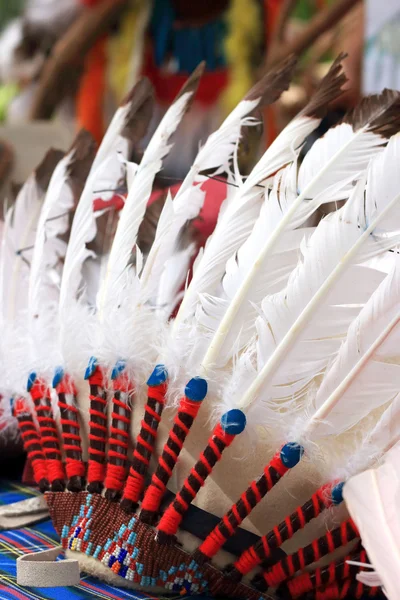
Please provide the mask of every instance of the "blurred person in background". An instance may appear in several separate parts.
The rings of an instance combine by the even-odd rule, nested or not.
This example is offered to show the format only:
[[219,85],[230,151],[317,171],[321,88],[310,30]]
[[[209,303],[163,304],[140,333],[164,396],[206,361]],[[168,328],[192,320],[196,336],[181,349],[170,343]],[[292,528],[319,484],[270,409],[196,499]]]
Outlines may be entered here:
[[[14,124],[56,116],[68,131],[81,127],[87,128],[99,142],[117,105],[139,77],[145,74],[154,84],[157,106],[150,134],[187,76],[203,59],[207,66],[190,118],[185,120],[175,144],[179,149],[179,157],[172,151],[166,170],[171,177],[179,178],[184,175],[200,144],[265,71],[271,53],[287,48],[310,26],[315,15],[328,10],[336,4],[346,4],[346,0],[207,0],[189,2],[184,0],[28,0],[10,3],[0,0],[0,17],[4,28],[0,40],[0,117]],[[338,51],[347,50],[346,70],[350,81],[349,92],[338,99],[326,123],[336,120],[365,93],[388,87],[398,87],[399,23],[400,0],[347,0],[350,11],[344,10],[340,22],[335,21],[301,54],[297,82],[283,97],[278,107],[267,111],[263,117],[268,131],[263,143],[270,143],[278,131],[306,102]],[[61,47],[57,40],[66,38],[85,14],[95,15],[107,5],[111,6],[104,34],[96,35],[85,50],[77,53],[47,88],[44,75],[53,61],[60,60]],[[85,35],[80,34],[74,44],[79,48]]]
[[[145,75],[153,82],[157,105],[153,129],[188,75],[203,60],[207,66],[189,123],[184,123],[178,142],[181,152],[181,167],[175,175],[182,175],[197,149],[199,141],[207,136],[250,88],[262,63],[265,53],[267,2],[260,0],[205,0],[201,2],[188,2],[180,0],[128,0],[120,3],[124,10],[111,15],[107,33],[99,37],[88,51],[83,61],[76,61],[72,68],[63,74],[47,95],[58,94],[54,105],[60,118],[67,120],[75,119],[77,126],[87,128],[99,142],[110,117],[127,92],[139,77]],[[12,122],[23,122],[33,117],[48,118],[43,104],[49,104],[48,97],[39,108],[36,98],[48,56],[57,50],[57,40],[85,11],[94,13],[107,3],[95,0],[26,0],[23,12],[6,25],[0,40],[0,79],[3,84],[3,117]]]
[[364,94],[374,93],[380,91],[384,88],[400,89],[400,0],[386,0],[382,3],[378,0],[367,0],[365,4],[365,24],[364,57],[362,79],[362,88]]

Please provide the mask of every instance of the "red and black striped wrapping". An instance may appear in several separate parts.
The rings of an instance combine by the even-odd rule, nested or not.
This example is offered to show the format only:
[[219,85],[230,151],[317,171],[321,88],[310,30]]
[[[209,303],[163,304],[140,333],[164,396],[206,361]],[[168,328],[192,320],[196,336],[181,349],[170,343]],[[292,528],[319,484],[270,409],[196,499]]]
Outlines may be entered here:
[[65,476],[56,423],[53,413],[50,390],[44,381],[37,377],[35,373],[30,373],[28,380],[27,390],[30,394],[34,403],[37,419],[39,426],[41,444],[45,459],[48,479],[53,491],[62,491],[64,487]]
[[148,388],[148,397],[145,407],[144,418],[141,423],[141,428],[136,440],[132,461],[127,480],[125,484],[122,502],[122,507],[129,512],[133,512],[137,508],[145,483],[145,479],[151,458],[153,454],[155,445],[158,428],[165,403],[167,388],[167,371],[163,365],[157,365],[152,374],[147,382]]
[[299,530],[312,520],[321,514],[321,512],[335,504],[339,504],[343,499],[341,493],[342,487],[341,483],[330,483],[319,488],[306,503],[299,507],[283,521],[267,534],[261,537],[257,543],[246,550],[242,554],[233,566],[236,571],[242,575],[249,573],[255,567],[270,558],[272,551],[281,546],[285,541],[289,539]]
[[114,500],[119,498],[123,489],[127,473],[128,454],[130,434],[131,410],[131,401],[134,393],[133,386],[127,374],[124,370],[124,364],[117,363],[112,373],[111,379],[112,379],[114,392],[112,403],[111,425],[109,429],[107,470],[105,479],[106,497],[110,500]]
[[108,428],[107,427],[107,396],[105,388],[105,377],[102,369],[98,366],[95,358],[91,358],[85,373],[85,379],[88,380],[90,388],[90,407],[89,412],[90,416],[89,425],[89,453],[87,477],[88,483],[88,491],[91,493],[101,493],[106,471],[106,449]]
[[303,451],[302,447],[297,444],[286,444],[272,459],[266,466],[262,475],[259,479],[254,480],[236,503],[231,508],[228,512],[195,552],[195,560],[198,562],[204,562],[212,558],[221,549],[228,538],[234,534],[242,522],[251,512],[254,508],[287,472],[297,464],[301,458]]
[[376,597],[382,589],[379,587],[370,587],[353,579],[349,579],[341,583],[337,583],[320,590],[316,591],[315,600],[359,600],[366,597]]
[[162,499],[164,492],[187,436],[200,408],[202,401],[206,395],[207,391],[207,384],[205,380],[200,378],[194,378],[190,380],[185,389],[185,394],[180,402],[177,415],[175,416],[173,426],[170,432],[162,453],[160,457],[156,471],[153,475],[149,486],[146,491],[142,504],[142,509],[140,514],[140,518],[143,522],[152,523],[155,521]]
[[314,590],[335,584],[339,584],[350,578],[355,579],[355,577],[360,570],[359,566],[352,565],[348,564],[348,560],[365,563],[368,561],[366,553],[363,549],[361,552],[353,553],[338,561],[331,562],[329,565],[316,569],[315,571],[304,573],[294,578],[279,588],[279,594],[288,595],[295,600],[305,594]]
[[236,408],[225,413],[214,430],[205,449],[201,454],[199,459],[191,471],[174,500],[167,509],[161,519],[157,527],[159,541],[163,541],[163,536],[174,536],[176,533],[185,513],[210,474],[216,463],[222,458],[222,454],[225,449],[230,446],[236,436],[243,431],[246,423],[246,419],[244,413]]
[[261,573],[267,588],[277,586],[297,572],[303,570],[306,566],[316,562],[336,549],[359,537],[358,529],[352,519],[348,519],[341,524],[341,526],[319,538],[315,540],[310,544],[292,554],[287,556],[276,564],[269,570]]
[[34,422],[33,417],[27,404],[27,400],[22,397],[17,397],[13,403],[13,412],[17,420],[24,448],[31,463],[35,482],[43,492],[49,490],[49,482],[47,478],[47,472],[44,453],[43,454],[39,433]]
[[61,369],[56,369],[53,380],[53,384],[58,396],[58,405],[60,409],[60,420],[62,429],[63,447],[66,457],[65,462],[65,466],[67,478],[67,488],[71,491],[77,492],[82,490],[84,486],[86,468],[83,461],[82,452],[80,427],[77,404],[77,391],[73,379]]

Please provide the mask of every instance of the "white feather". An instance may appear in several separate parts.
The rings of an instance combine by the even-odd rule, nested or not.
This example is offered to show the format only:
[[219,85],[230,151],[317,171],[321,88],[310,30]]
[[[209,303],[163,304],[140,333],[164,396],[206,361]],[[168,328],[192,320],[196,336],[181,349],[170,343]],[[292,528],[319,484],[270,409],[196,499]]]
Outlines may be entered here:
[[180,292],[182,284],[187,276],[190,260],[195,251],[195,244],[191,244],[185,248],[176,251],[167,261],[159,282],[156,302],[157,310],[161,317],[165,322],[172,313],[183,296],[184,292]]
[[76,150],[72,150],[58,164],[55,169],[50,181],[38,222],[30,273],[28,300],[31,323],[36,322],[38,328],[36,334],[40,332],[41,324],[40,315],[49,310],[49,306],[58,302],[63,262],[67,246],[62,237],[67,231],[69,226],[70,215],[74,207],[74,195],[69,181],[68,168]]
[[[91,353],[98,343],[99,332],[95,325],[96,321],[92,302],[98,295],[99,290],[95,289],[102,279],[101,273],[105,263],[89,248],[89,244],[97,238],[97,218],[102,215],[103,211],[94,212],[94,199],[110,200],[126,176],[126,161],[131,142],[123,135],[131,105],[130,101],[118,108],[105,135],[95,158],[76,209],[66,255],[61,285],[59,309],[60,319],[60,346],[65,364],[70,371],[81,372]],[[107,257],[107,248],[103,255]]]
[[[179,234],[187,222],[194,219],[199,213],[203,205],[205,193],[198,187],[194,187],[185,194],[179,195],[173,200],[169,192],[159,219],[153,244],[148,256],[142,273],[140,278],[141,284],[141,302],[145,303],[155,296],[168,261],[174,257],[174,253],[178,250],[179,240]],[[186,274],[184,271],[180,286],[184,280]],[[180,252],[181,260],[183,259],[182,253]],[[190,253],[186,258],[190,260]]]
[[133,250],[136,244],[138,231],[144,216],[148,200],[149,200],[155,176],[162,167],[163,160],[171,148],[170,138],[177,128],[192,97],[193,92],[186,92],[177,98],[168,110],[150,141],[146,149],[122,211],[108,261],[107,272],[100,297],[100,317],[104,319],[104,311],[109,310],[115,300],[115,291],[120,284],[120,279],[130,262]]
[[2,240],[2,246],[0,258],[0,311],[3,322],[11,323],[21,311],[27,308],[28,300],[27,292],[29,284],[29,274],[35,240],[38,221],[42,206],[44,191],[39,187],[34,172],[27,180],[21,189],[13,207],[7,211]]
[[[216,172],[224,172],[229,170],[229,163],[237,143],[240,138],[243,126],[253,124],[255,120],[247,117],[259,104],[262,97],[251,100],[243,99],[224,121],[217,131],[211,134],[204,145],[199,151],[191,168],[181,185],[173,201],[173,205],[164,207],[165,213],[163,219],[160,219],[156,242],[154,249],[146,264],[142,279],[143,283],[143,293],[147,294],[144,289],[150,285],[154,287],[158,274],[162,272],[160,258],[169,256],[171,249],[171,243],[187,220],[197,217],[203,205],[205,194],[199,186],[206,178],[200,175],[201,171],[212,170]],[[175,223],[168,228],[169,234],[165,233],[167,210],[175,213]],[[123,265],[129,257],[133,244],[128,244],[125,250],[126,253],[122,262]],[[159,255],[158,264],[154,264],[155,254]],[[143,211],[138,209],[139,220]],[[184,219],[186,211],[188,218]],[[136,229],[136,223],[131,229]],[[179,265],[183,271],[183,264]],[[181,261],[184,255],[180,254]],[[113,268],[111,262],[109,268]],[[164,284],[162,289],[166,289]]]
[[326,400],[334,396],[340,404],[332,413],[327,423],[321,423],[314,432],[314,436],[328,435],[333,432],[336,434],[351,427],[365,416],[370,411],[391,401],[400,393],[400,365],[396,363],[400,338],[400,331],[398,325],[400,318],[400,264],[395,268],[385,279],[350,326],[347,336],[333,364],[324,377],[315,399],[315,410],[321,408]]
[[95,157],[76,210],[72,226],[65,262],[60,295],[60,311],[65,314],[69,306],[81,294],[83,281],[82,268],[86,261],[95,255],[86,246],[96,238],[97,229],[96,218],[102,214],[93,211],[93,199],[100,198],[106,200],[110,199],[114,193],[113,187],[125,178],[125,162],[129,149],[129,141],[122,134],[126,119],[131,105],[127,103],[118,108],[108,128]]
[[321,114],[326,107],[327,103],[341,93],[341,86],[345,81],[342,71],[341,62],[345,55],[339,55],[332,65],[326,76],[322,80],[309,102],[304,108],[284,129],[276,138],[252,171],[245,184],[245,189],[249,190],[255,186],[262,183],[270,176],[286,165],[296,161],[299,151],[305,140],[318,126],[322,119]]
[[[325,157],[326,162],[322,168],[319,162],[319,168],[311,178],[297,197],[292,192],[291,201],[279,206],[280,218],[267,236],[263,244],[254,258],[253,265],[241,283],[230,303],[202,362],[202,371],[204,375],[216,361],[227,334],[230,330],[238,312],[246,297],[247,292],[260,275],[264,266],[284,232],[299,225],[323,203],[335,199],[342,186],[346,187],[349,183],[350,171],[353,178],[357,178],[368,165],[369,160],[376,154],[382,141],[379,135],[369,133],[368,128],[364,128],[361,132],[353,133],[350,139],[345,139],[343,146],[336,147],[332,157],[329,139],[320,140],[322,147],[327,146],[326,152],[320,151],[321,155]],[[329,177],[333,170],[336,175],[335,185],[331,185]],[[308,166],[305,158],[300,169],[300,178],[302,170]],[[342,123],[341,128],[347,126]],[[327,184],[328,190],[324,189]]]
[[[194,312],[199,299],[199,295],[204,293],[213,294],[223,274],[227,260],[233,255],[249,235],[259,215],[264,196],[263,189],[257,186],[289,162],[295,162],[305,138],[310,133],[318,126],[320,119],[307,117],[301,114],[292,121],[280,134],[253,169],[245,183],[241,185],[236,193],[231,195],[229,202],[223,206],[214,232],[207,242],[202,259],[198,262],[196,271],[186,292],[173,326],[175,332],[180,324],[191,317]],[[282,177],[282,186],[286,189],[291,183],[291,189],[287,191],[291,199],[296,198],[296,189],[293,185],[296,168],[295,163]],[[273,193],[278,196],[278,182]],[[283,178],[287,183],[283,186]]]
[[386,594],[390,600],[397,600],[399,596],[398,591],[398,575],[400,571],[400,524],[398,507],[400,487],[400,444],[397,444],[386,456],[384,464],[375,469],[368,470],[350,479],[344,487],[343,494],[347,507],[360,533],[363,545],[367,551],[369,559],[379,576]]
[[9,399],[13,393],[24,394],[26,386],[26,369],[30,359],[30,349],[28,331],[28,294],[30,270],[38,223],[43,202],[44,191],[39,184],[34,172],[21,189],[14,205],[7,213],[4,231],[0,264],[1,316],[2,334],[1,347],[3,371],[4,375],[1,382],[2,393]]
[[[254,332],[254,323],[259,313],[259,305],[265,296],[279,291],[286,286],[289,276],[298,262],[301,242],[310,236],[313,230],[309,228],[286,232],[283,236],[281,242],[263,269],[261,275],[253,285],[247,290],[246,297],[237,313],[236,318],[219,351],[218,366],[222,366],[229,360],[233,346],[238,351],[249,341]],[[252,233],[236,254],[227,262],[226,273],[222,282],[222,291],[220,297],[201,294],[200,300],[201,304],[196,314],[196,321],[201,328],[206,328],[208,335],[215,334],[237,290],[251,268],[257,248],[265,237],[265,221],[261,213]],[[269,204],[267,199],[263,208]]]
[[237,196],[224,208],[224,212],[218,220],[214,233],[208,239],[200,260],[196,263],[196,268],[173,325],[173,332],[176,333],[178,326],[193,315],[199,300],[199,294],[214,293],[223,274],[226,262],[235,252],[249,234],[259,214],[262,195],[258,190],[252,197],[244,200]]

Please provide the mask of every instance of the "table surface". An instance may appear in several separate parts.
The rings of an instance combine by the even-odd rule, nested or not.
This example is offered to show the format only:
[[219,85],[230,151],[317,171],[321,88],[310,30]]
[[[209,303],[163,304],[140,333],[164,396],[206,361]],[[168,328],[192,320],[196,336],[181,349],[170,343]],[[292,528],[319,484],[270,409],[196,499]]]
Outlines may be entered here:
[[[156,597],[144,593],[110,586],[90,576],[83,574],[79,585],[72,587],[43,588],[31,588],[20,586],[16,581],[16,559],[23,554],[51,548],[59,545],[58,536],[53,527],[50,518],[31,527],[14,530],[0,530],[0,600],[67,600],[96,598],[106,600],[134,600],[151,599]],[[26,487],[17,483],[0,480],[0,504],[2,505],[20,501],[38,494],[36,490]]]

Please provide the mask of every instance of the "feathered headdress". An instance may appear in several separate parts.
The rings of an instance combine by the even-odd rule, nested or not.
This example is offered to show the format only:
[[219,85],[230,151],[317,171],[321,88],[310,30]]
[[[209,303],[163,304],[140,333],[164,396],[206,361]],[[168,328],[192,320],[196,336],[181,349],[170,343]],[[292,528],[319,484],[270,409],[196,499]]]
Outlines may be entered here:
[[[203,68],[199,67],[168,109],[138,164],[130,161],[135,144],[144,136],[151,113],[152,95],[148,82],[139,82],[115,116],[87,175],[70,230],[65,219],[74,204],[68,177],[73,161],[84,162],[75,144],[56,170],[39,216],[30,272],[27,317],[29,341],[42,347],[19,368],[28,378],[29,397],[19,388],[14,390],[14,409],[38,485],[45,491],[50,513],[68,557],[85,570],[122,585],[190,594],[206,593],[250,600],[271,597],[272,592],[284,597],[343,598],[377,593],[357,580],[358,562],[366,562],[356,523],[344,512],[342,486],[356,473],[377,463],[398,440],[398,372],[396,334],[399,293],[400,187],[398,164],[400,153],[400,94],[389,90],[365,100],[314,144],[301,161],[299,151],[345,83],[340,55],[303,111],[285,128],[245,179],[240,172],[236,153],[245,129],[255,123],[254,110],[275,101],[288,86],[295,62],[289,59],[253,88],[202,147],[174,198],[168,193],[162,207],[152,203],[152,194],[182,117],[189,108]],[[205,200],[205,181],[211,176],[228,190],[214,232],[198,252],[192,228]],[[340,206],[311,228],[309,218],[324,204],[340,202]],[[58,562],[47,585],[57,585]],[[61,257],[63,264],[60,286],[56,276]],[[330,556],[339,547],[347,557]],[[51,218],[63,215],[53,228]]]

